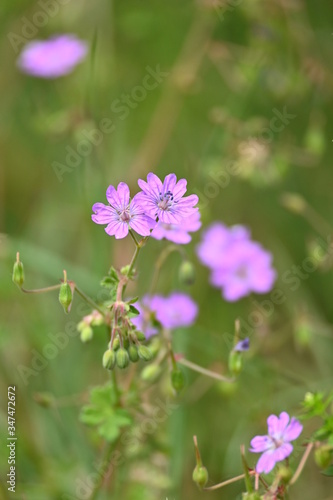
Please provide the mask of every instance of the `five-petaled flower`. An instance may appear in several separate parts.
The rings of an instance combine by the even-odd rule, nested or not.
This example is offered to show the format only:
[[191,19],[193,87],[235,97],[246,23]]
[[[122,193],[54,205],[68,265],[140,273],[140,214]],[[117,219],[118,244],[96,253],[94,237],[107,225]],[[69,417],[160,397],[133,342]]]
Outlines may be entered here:
[[158,218],[162,223],[169,224],[179,224],[183,219],[189,217],[199,209],[194,207],[198,202],[198,198],[195,194],[187,197],[183,196],[187,189],[187,181],[181,178],[177,183],[177,178],[175,174],[170,174],[166,176],[163,183],[155,174],[149,173],[147,177],[147,183],[143,180],[139,179],[138,184],[142,191],[137,195],[140,202],[145,208],[147,215],[154,219]]
[[286,412],[282,412],[279,417],[275,415],[269,416],[267,420],[268,430],[268,435],[254,437],[251,441],[251,446],[250,451],[256,453],[263,453],[256,466],[256,473],[269,473],[274,467],[276,463],[281,461],[288,457],[293,452],[293,446],[289,443],[298,438],[304,428],[299,421],[292,416],[291,420],[289,416]]
[[116,190],[113,186],[109,186],[106,192],[106,198],[110,205],[105,205],[102,203],[95,203],[92,208],[93,212],[92,219],[96,224],[108,224],[105,229],[106,233],[118,239],[126,237],[130,229],[132,229],[142,236],[148,236],[154,222],[145,214],[143,208],[135,195],[130,202],[130,191],[127,184],[120,182]]

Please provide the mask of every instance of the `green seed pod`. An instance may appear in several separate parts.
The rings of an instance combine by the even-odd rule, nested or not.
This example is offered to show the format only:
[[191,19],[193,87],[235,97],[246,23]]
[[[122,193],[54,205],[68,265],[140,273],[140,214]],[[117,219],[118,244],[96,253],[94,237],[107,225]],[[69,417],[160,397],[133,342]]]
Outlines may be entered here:
[[140,375],[142,380],[149,382],[151,382],[157,379],[161,372],[161,368],[160,365],[152,364],[145,366]]
[[322,469],[326,469],[330,464],[332,459],[332,455],[333,451],[331,446],[327,445],[320,445],[315,451],[314,456],[316,464]]
[[116,355],[114,351],[109,349],[110,350],[105,351],[102,362],[104,368],[111,370],[114,368],[116,361]]
[[135,334],[138,340],[141,342],[145,341],[146,339],[145,335],[140,331],[135,331]]
[[206,468],[202,466],[197,465],[194,470],[192,476],[193,481],[198,485],[201,490],[206,484],[208,480],[208,472]]
[[62,283],[60,287],[59,296],[59,301],[60,303],[63,307],[65,312],[68,313],[70,310],[73,298],[72,291],[70,285],[67,283]]
[[119,348],[116,353],[116,362],[118,367],[122,369],[125,369],[129,364],[129,355],[126,349],[122,348]]
[[172,386],[178,394],[184,387],[185,385],[185,377],[182,371],[178,368],[174,368],[171,373],[171,382]]
[[93,330],[90,326],[86,325],[80,332],[80,340],[84,343],[89,342],[93,337]]
[[195,269],[193,265],[190,261],[186,260],[184,260],[180,266],[179,271],[179,276],[180,282],[184,284],[189,286],[194,284],[195,280]]
[[151,360],[153,356],[150,350],[145,346],[140,345],[138,349],[138,353],[139,357],[145,361],[149,361]]
[[243,364],[242,359],[242,355],[240,352],[232,350],[229,355],[229,368],[230,372],[234,375],[239,375],[242,370],[242,366]]
[[135,362],[137,362],[139,359],[138,350],[136,346],[132,344],[132,345],[129,346],[128,352],[130,360],[130,361]]
[[17,255],[17,260],[14,264],[13,269],[12,279],[15,284],[21,288],[24,282],[24,270],[22,262],[20,262],[19,257],[19,255]]
[[118,337],[116,337],[115,339],[114,337],[112,348],[115,352],[116,351],[119,349],[120,345],[120,341]]
[[149,346],[149,350],[151,351],[153,357],[157,355],[161,348],[161,342],[160,338],[157,337],[159,336],[155,336],[151,341]]
[[129,341],[128,337],[124,337],[126,338],[123,338],[123,345],[126,350],[128,349],[130,344],[129,345]]

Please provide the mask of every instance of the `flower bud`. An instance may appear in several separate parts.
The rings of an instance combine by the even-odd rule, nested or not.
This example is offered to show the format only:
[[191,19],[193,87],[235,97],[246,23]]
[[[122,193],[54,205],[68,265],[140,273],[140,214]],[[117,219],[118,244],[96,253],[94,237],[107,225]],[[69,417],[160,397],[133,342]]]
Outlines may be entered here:
[[15,263],[14,262],[13,270],[12,279],[15,284],[19,287],[21,288],[24,282],[24,270],[22,262],[19,259],[19,253],[17,253],[17,259]]
[[155,381],[160,374],[161,373],[161,369],[160,365],[152,364],[145,366],[140,375],[142,380],[146,381],[151,382]]
[[129,355],[130,361],[135,362],[137,362],[139,359],[138,350],[136,346],[132,344],[131,344],[128,349],[128,353]]
[[140,331],[136,331],[135,334],[138,340],[141,342],[145,341],[146,339],[145,335]]
[[203,466],[201,466],[197,465],[194,470],[192,476],[193,481],[198,485],[201,490],[206,484],[208,480],[208,473],[207,469]]
[[172,386],[178,394],[184,387],[185,385],[185,378],[183,372],[177,367],[172,370],[171,375],[171,382]]
[[93,336],[93,330],[90,326],[86,325],[85,327],[81,329],[80,334],[80,340],[84,343],[88,342],[88,341],[92,340]]
[[68,313],[70,310],[73,298],[72,291],[70,285],[66,282],[65,282],[61,284],[59,294],[59,301],[60,303],[63,307],[65,312]]
[[229,368],[230,372],[234,375],[239,375],[242,370],[242,366],[243,364],[242,359],[242,355],[240,352],[232,350],[229,355]]
[[119,348],[116,353],[116,362],[118,367],[122,369],[125,369],[129,364],[129,355],[126,349],[122,348]]
[[112,348],[114,351],[118,350],[120,346],[120,341],[118,337],[116,337],[115,339],[114,337]]
[[145,346],[140,345],[138,349],[138,353],[139,357],[145,361],[149,361],[151,360],[153,356],[150,350]]
[[279,470],[279,475],[284,484],[288,484],[290,481],[293,475],[293,474],[292,470],[288,467],[284,466],[281,466]]
[[195,281],[195,269],[193,265],[190,261],[186,260],[184,260],[181,264],[179,270],[179,276],[180,282],[186,285],[193,285]]
[[102,362],[104,368],[111,370],[114,368],[116,361],[116,355],[114,351],[109,349],[110,350],[105,351]]
[[314,456],[316,464],[322,469],[326,469],[330,464],[332,459],[332,453],[333,451],[331,446],[329,445],[320,445],[315,451]]

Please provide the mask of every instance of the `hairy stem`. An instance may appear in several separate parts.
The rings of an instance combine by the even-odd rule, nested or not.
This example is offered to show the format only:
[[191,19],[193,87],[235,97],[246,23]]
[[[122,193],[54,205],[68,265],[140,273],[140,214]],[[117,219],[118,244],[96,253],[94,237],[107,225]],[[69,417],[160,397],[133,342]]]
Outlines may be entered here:
[[177,358],[177,362],[195,371],[204,375],[215,379],[221,381],[232,383],[235,381],[233,380],[235,379],[226,377],[220,374],[204,368],[192,362],[191,362],[184,358]]

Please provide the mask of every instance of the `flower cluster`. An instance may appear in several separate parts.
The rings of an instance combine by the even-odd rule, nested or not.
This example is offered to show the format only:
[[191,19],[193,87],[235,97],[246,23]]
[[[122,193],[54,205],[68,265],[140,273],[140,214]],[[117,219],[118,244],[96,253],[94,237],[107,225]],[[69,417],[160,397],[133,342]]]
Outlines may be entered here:
[[267,420],[268,430],[268,435],[254,437],[251,441],[251,446],[250,451],[256,453],[263,453],[256,466],[256,473],[269,473],[274,467],[276,463],[281,461],[288,457],[293,452],[293,447],[290,443],[298,438],[304,428],[299,421],[292,416],[291,420],[289,416],[286,412],[282,412],[279,416],[274,415],[270,415]]
[[36,40],[26,44],[20,55],[17,63],[19,68],[24,72],[33,76],[47,79],[51,79],[63,76],[71,72],[77,64],[78,64],[86,57],[88,50],[86,42],[78,39],[73,35],[68,34],[55,36],[47,40]]
[[[166,176],[163,183],[154,173],[148,173],[147,182],[140,179],[138,183],[142,191],[138,193],[131,199],[128,185],[122,182],[118,184],[117,190],[112,185],[107,188],[106,197],[109,204],[95,203],[92,208],[94,213],[91,219],[98,224],[107,225],[104,231],[118,239],[126,237],[130,229],[142,236],[149,236],[152,230],[158,240],[163,237],[163,231],[172,233],[174,239],[174,234],[178,232],[178,238],[187,243],[191,239],[187,233],[201,227],[195,206],[199,201],[196,195],[185,196],[187,182],[184,178],[177,181],[176,174],[170,174]],[[171,225],[173,229],[168,231]]]
[[175,292],[166,297],[160,295],[148,296],[144,296],[140,304],[136,303],[135,306],[141,314],[132,319],[132,323],[140,330],[144,333],[147,339],[159,332],[153,320],[157,320],[165,329],[173,329],[190,326],[195,322],[198,312],[198,307],[191,297],[186,294],[179,292]]
[[210,280],[213,286],[221,288],[224,299],[231,302],[236,301],[252,292],[261,293],[266,293],[271,290],[276,278],[276,273],[272,266],[272,255],[267,251],[258,243],[251,240],[249,230],[245,227],[236,225],[229,228],[221,223],[217,222],[211,225],[203,234],[201,243],[197,246],[197,254],[202,263],[209,267],[212,271]]

